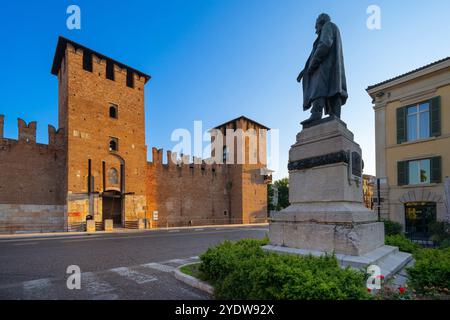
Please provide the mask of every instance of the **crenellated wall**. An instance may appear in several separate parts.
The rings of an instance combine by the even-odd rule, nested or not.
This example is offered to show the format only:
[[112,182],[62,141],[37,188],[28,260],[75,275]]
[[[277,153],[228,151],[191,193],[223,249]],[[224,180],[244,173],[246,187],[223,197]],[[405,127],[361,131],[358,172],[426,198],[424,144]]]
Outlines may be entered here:
[[[242,190],[241,180],[242,176],[236,173],[236,165],[208,164],[204,161],[194,157],[191,162],[189,156],[178,157],[169,151],[167,153],[167,163],[163,163],[163,150],[152,148],[152,162],[148,162],[146,179],[147,219],[152,219],[152,227],[166,227],[215,224],[236,224],[265,222],[267,217],[266,198],[266,185],[263,181],[248,179],[242,198],[236,199],[232,194],[234,189]],[[260,204],[259,197],[254,194],[255,188],[261,188],[264,201]],[[256,199],[259,206],[253,206],[243,202],[242,199],[251,203]],[[158,221],[153,220],[153,214],[156,210],[158,214]],[[248,213],[248,209],[254,211]]]
[[[0,180],[0,232],[27,231],[53,231],[57,230],[62,231],[64,227],[64,211],[65,199],[61,189],[60,182],[64,175],[64,152],[62,146],[62,131],[56,131],[53,126],[49,126],[49,144],[36,143],[36,122],[31,122],[27,125],[24,120],[18,119],[19,136],[17,140],[4,138],[0,129],[0,161],[1,165]],[[0,128],[2,128],[4,116],[0,116]]]

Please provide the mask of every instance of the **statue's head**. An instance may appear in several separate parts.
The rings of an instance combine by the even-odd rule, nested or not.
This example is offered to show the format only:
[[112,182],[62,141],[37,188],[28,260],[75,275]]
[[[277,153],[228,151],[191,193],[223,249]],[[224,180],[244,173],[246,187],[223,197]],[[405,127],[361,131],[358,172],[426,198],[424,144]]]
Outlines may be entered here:
[[318,34],[319,34],[322,29],[322,28],[325,24],[326,23],[331,21],[331,19],[329,15],[325,13],[323,13],[319,15],[316,21],[316,25],[315,26],[317,35]]

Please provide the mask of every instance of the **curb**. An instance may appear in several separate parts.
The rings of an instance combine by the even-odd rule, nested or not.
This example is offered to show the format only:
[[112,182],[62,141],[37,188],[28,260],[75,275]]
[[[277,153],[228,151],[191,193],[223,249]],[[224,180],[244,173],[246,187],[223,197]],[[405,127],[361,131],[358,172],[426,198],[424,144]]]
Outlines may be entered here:
[[211,295],[214,295],[214,288],[210,285],[209,284],[194,277],[187,275],[180,271],[180,268],[190,265],[199,263],[197,262],[193,262],[195,263],[190,263],[180,266],[174,271],[174,275],[176,279],[190,286],[200,290],[206,292]]

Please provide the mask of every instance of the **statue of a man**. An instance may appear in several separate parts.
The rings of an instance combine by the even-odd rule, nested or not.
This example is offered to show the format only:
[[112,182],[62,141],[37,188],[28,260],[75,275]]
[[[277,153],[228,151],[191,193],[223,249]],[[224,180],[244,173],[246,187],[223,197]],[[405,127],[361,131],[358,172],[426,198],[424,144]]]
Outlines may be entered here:
[[341,106],[345,105],[348,97],[344,64],[343,52],[340,32],[337,26],[331,20],[330,16],[323,13],[317,19],[315,28],[318,36],[314,43],[312,52],[307,61],[304,69],[299,75],[297,79],[299,83],[303,80],[303,107],[305,111],[312,107],[310,118],[302,123],[304,126],[322,118],[323,110],[328,115],[340,118],[341,112]]

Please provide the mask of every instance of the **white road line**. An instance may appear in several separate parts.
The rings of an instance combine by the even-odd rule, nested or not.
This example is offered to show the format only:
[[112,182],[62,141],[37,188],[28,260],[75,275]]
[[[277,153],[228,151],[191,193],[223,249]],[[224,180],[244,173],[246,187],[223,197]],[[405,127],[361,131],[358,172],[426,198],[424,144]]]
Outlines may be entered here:
[[171,233],[177,233],[181,231],[179,230],[171,230],[167,232]]
[[[104,296],[105,294],[115,290],[110,284],[100,279],[92,272],[81,273],[81,281],[82,285],[81,290],[85,289],[88,293],[96,298]],[[113,298],[111,295],[109,296]]]
[[204,231],[206,229],[196,229],[193,231]]
[[148,268],[163,272],[170,273],[176,270],[176,268],[171,266],[163,265],[165,264],[155,263],[148,263],[140,266],[143,267]]
[[1,243],[22,242],[26,242],[33,241],[31,242],[40,241],[48,241],[53,240],[53,241],[69,239],[78,239],[97,238],[101,236],[102,235],[91,235],[81,236],[76,235],[74,236],[68,236],[48,237],[38,237],[34,238],[18,239],[11,239],[3,240],[5,239],[0,239],[0,245]]
[[142,284],[158,280],[156,277],[148,275],[145,274],[131,269],[127,267],[122,267],[118,268],[111,269],[108,271],[114,272],[120,275],[130,279],[135,282],[139,284]]
[[28,281],[22,283],[24,294],[26,299],[31,299],[34,297],[39,298],[43,293],[47,292],[50,287],[52,286],[51,279],[45,278],[44,279],[40,279]]
[[17,246],[22,246],[31,245],[35,245],[39,243],[35,242],[32,242],[30,243],[16,243],[12,245]]

